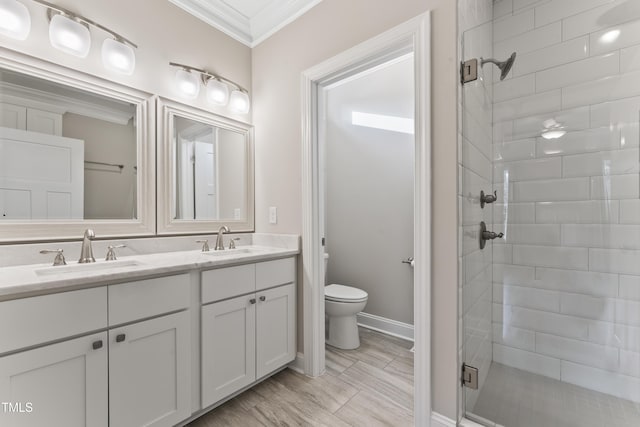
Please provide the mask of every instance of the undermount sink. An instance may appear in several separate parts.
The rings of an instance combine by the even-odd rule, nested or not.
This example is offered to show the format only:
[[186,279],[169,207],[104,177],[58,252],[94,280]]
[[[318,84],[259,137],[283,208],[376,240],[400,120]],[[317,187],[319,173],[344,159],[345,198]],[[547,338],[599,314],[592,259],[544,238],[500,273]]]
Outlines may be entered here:
[[68,274],[86,272],[90,272],[107,271],[119,268],[137,266],[142,264],[136,260],[115,260],[113,261],[98,261],[94,263],[76,263],[65,265],[40,268],[35,270],[36,275],[43,276],[49,275]]
[[213,250],[206,252],[200,252],[204,255],[212,256],[216,257],[221,256],[230,256],[255,252],[255,250],[248,248],[237,248],[235,249]]

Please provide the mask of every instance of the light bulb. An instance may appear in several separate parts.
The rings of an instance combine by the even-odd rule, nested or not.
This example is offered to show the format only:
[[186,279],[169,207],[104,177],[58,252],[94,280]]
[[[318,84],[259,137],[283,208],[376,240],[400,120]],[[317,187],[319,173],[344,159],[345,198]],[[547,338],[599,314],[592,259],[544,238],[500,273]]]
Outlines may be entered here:
[[113,71],[131,76],[135,68],[135,54],[132,48],[122,42],[108,38],[104,40],[102,47],[102,60],[105,67]]
[[188,99],[195,99],[198,95],[200,88],[200,84],[199,79],[197,74],[188,71],[183,69],[178,69],[176,76],[176,82],[179,90],[184,97]]
[[248,113],[250,106],[250,102],[248,94],[242,91],[238,90],[233,90],[230,96],[230,107],[233,112],[244,114]]
[[19,40],[25,40],[30,32],[31,22],[29,11],[23,4],[15,0],[0,0],[0,34]]
[[87,56],[90,48],[90,34],[88,28],[84,25],[63,15],[57,14],[52,17],[49,28],[49,34],[51,45],[56,48],[70,54],[83,58]]
[[207,99],[211,102],[217,105],[226,105],[229,100],[229,87],[224,83],[214,78],[210,78],[207,83],[206,87],[207,95]]

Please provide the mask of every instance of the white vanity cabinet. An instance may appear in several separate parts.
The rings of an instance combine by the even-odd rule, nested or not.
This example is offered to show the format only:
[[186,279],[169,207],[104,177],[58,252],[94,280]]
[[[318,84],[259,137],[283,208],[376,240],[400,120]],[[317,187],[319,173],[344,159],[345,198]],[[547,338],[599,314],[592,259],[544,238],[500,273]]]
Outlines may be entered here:
[[202,380],[202,408],[210,406],[292,361],[295,357],[295,257],[277,260],[207,271],[202,273]]

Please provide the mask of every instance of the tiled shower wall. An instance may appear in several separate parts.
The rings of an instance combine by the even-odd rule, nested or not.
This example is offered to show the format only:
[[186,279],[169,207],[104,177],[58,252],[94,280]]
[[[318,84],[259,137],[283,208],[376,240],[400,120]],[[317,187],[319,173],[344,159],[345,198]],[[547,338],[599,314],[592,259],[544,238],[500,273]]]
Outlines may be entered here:
[[[494,183],[500,198],[494,209],[495,228],[506,233],[505,241],[493,244],[493,361],[636,401],[640,401],[640,227],[638,123],[640,115],[640,1],[582,0],[496,0],[494,4],[493,49],[497,59],[506,59],[514,50],[518,55],[509,79],[493,85]],[[540,137],[546,128],[567,131],[565,136],[553,140]]]
[[[464,389],[459,400],[461,405],[466,399],[466,409],[472,411],[490,367],[492,356],[491,324],[492,296],[492,254],[490,250],[479,251],[477,236],[480,221],[492,222],[492,208],[480,209],[479,198],[481,189],[487,192],[492,188],[492,73],[485,74],[480,70],[479,79],[461,87],[459,94],[459,127],[462,132],[458,135],[459,201],[459,266],[460,300],[459,317],[461,341],[460,360],[480,369],[479,390]],[[477,58],[484,56],[491,56],[493,24],[492,0],[459,0],[460,59]]]

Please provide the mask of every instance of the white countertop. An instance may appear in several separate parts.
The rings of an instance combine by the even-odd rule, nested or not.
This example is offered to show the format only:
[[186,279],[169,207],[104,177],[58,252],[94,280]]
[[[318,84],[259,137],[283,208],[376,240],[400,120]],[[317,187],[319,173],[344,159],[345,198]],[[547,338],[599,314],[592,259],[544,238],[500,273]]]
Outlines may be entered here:
[[[96,263],[88,264],[79,264],[74,261],[65,266],[52,267],[51,263],[22,265],[0,268],[0,301],[50,293],[93,287],[197,270],[202,270],[222,267],[230,265],[263,261],[297,255],[300,249],[251,245],[249,246],[240,246],[235,250],[227,250],[223,253],[204,253],[199,250],[168,252],[128,256],[118,256],[118,261],[106,261],[102,259],[96,259]],[[60,267],[60,273],[55,269]]]

